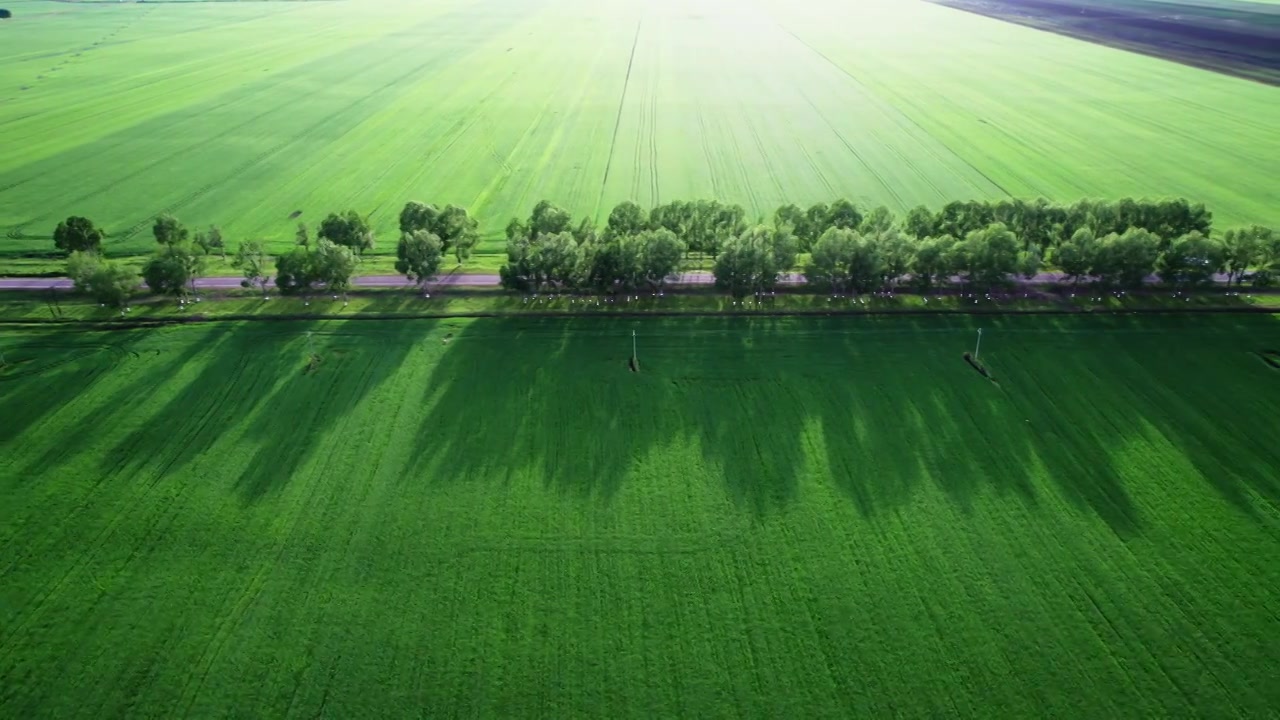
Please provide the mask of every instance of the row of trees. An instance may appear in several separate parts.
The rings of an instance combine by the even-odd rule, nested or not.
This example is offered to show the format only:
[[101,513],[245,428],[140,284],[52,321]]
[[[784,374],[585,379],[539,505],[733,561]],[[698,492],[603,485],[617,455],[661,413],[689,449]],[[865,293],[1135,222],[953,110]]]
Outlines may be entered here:
[[[953,202],[934,212],[919,206],[900,218],[883,206],[864,211],[845,199],[808,208],[784,204],[770,218],[748,223],[743,207],[714,201],[672,202],[646,211],[630,201],[615,206],[600,230],[586,217],[575,223],[567,211],[543,200],[526,219],[515,218],[507,225],[507,262],[500,270],[502,286],[526,291],[569,290],[616,292],[661,288],[687,253],[700,252],[712,257],[717,285],[736,296],[769,290],[807,253],[806,278],[813,285],[838,292],[893,288],[906,281],[924,291],[957,277],[971,286],[990,287],[1050,265],[1059,269],[1074,283],[1087,278],[1112,286],[1138,286],[1153,272],[1172,285],[1187,286],[1203,283],[1224,270],[1235,285],[1248,278],[1261,285],[1280,273],[1280,237],[1261,227],[1234,229],[1214,238],[1208,210],[1184,200],[1140,201],[1126,199],[1114,202],[1084,201],[1064,206],[1043,201]],[[295,249],[274,258],[274,283],[284,295],[347,291],[363,253],[376,246],[368,220],[353,211],[331,214],[321,222],[314,243],[305,224],[299,224]],[[434,277],[450,252],[461,265],[478,241],[477,224],[463,208],[410,202],[400,212],[395,269],[421,286]],[[154,293],[179,296],[193,293],[212,253],[226,258],[227,247],[217,226],[194,233],[171,215],[161,215],[151,229],[159,247],[143,266],[142,277]],[[73,255],[67,269],[77,286],[114,305],[127,273],[99,256],[104,233],[87,218],[69,217],[54,230],[55,245]],[[265,295],[271,278],[271,258],[260,240],[241,243],[233,260],[244,273],[246,287],[260,287]]]
[[804,211],[791,204],[777,209],[771,222],[745,223],[743,208],[706,201],[668,203],[645,213],[631,201],[615,206],[600,234],[587,219],[574,224],[568,212],[545,201],[537,204],[528,220],[512,219],[507,228],[507,263],[500,271],[503,286],[528,291],[573,289],[617,292],[659,286],[678,268],[680,252],[697,251],[713,256],[716,285],[738,297],[771,290],[807,251],[806,281],[833,292],[861,292],[894,287],[905,281],[924,291],[958,277],[968,286],[991,288],[1020,275],[1030,277],[1047,265],[1059,268],[1073,284],[1085,278],[1114,287],[1137,287],[1155,272],[1168,284],[1187,287],[1211,281],[1216,273],[1225,271],[1236,284],[1248,276],[1258,284],[1269,283],[1280,270],[1280,238],[1261,226],[1229,231],[1220,238],[1210,237],[1209,212],[1184,200],[1150,202],[1125,200],[1113,203],[1085,201],[1068,206],[1017,201],[952,203],[935,213],[919,207],[900,219],[883,206],[864,213],[847,201],[816,205]]

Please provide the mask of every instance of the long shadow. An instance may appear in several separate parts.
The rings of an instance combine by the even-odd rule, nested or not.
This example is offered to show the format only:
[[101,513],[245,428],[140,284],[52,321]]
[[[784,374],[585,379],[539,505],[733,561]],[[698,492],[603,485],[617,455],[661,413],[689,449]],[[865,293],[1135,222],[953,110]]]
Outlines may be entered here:
[[[1227,319],[1216,325],[1203,321],[1191,322],[1167,336],[1150,336],[1117,343],[1109,362],[1092,368],[1105,385],[1120,389],[1112,401],[1139,410],[1138,418],[1162,434],[1225,499],[1247,514],[1255,515],[1252,494],[1280,508],[1280,448],[1276,410],[1280,405],[1280,372],[1267,366],[1254,354],[1265,348],[1280,346],[1280,322],[1269,316]],[[1147,377],[1147,382],[1133,382],[1134,377]]]
[[[99,368],[88,377],[89,383],[78,387],[76,393],[91,393],[93,405],[72,419],[61,429],[60,439],[18,471],[22,477],[29,477],[49,472],[99,442],[103,428],[111,427],[118,419],[129,415],[140,398],[145,397],[154,390],[158,380],[174,373],[208,347],[219,342],[233,327],[229,324],[219,324],[202,328],[203,334],[199,342],[189,342],[178,352],[170,353],[160,350],[152,350],[156,357],[148,357],[145,364],[129,365],[135,352],[132,348],[147,339],[152,330],[140,329],[111,332],[111,339],[121,338],[113,352],[122,359],[105,368]],[[132,378],[102,395],[90,392],[97,383],[110,381],[115,371],[129,373]]]
[[[106,473],[155,469],[157,481],[184,470],[189,463],[205,453],[242,419],[252,413],[289,363],[299,367],[302,361],[281,349],[289,339],[296,339],[317,323],[293,323],[285,327],[247,324],[223,327],[233,330],[208,338],[202,336],[190,338],[197,352],[170,368],[179,375],[186,366],[198,366],[198,371],[173,390],[159,383],[167,378],[159,373],[153,374],[153,380],[167,398],[157,409],[150,411],[142,423],[122,438],[103,455],[100,470]],[[200,332],[184,327],[183,332]]]
[[[717,319],[539,319],[499,318],[473,321],[453,341],[423,391],[422,406],[427,409],[415,434],[420,440],[408,474],[441,484],[493,477],[509,480],[526,470],[560,492],[607,501],[616,494],[636,462],[655,449],[676,442],[696,442],[704,467],[719,468],[731,497],[760,515],[794,497],[797,474],[804,464],[800,444],[802,405],[776,390],[788,378],[743,362],[743,351],[763,329],[748,322]],[[639,373],[629,370],[633,329],[642,348]],[[693,472],[694,468],[673,468],[672,472]]]
[[89,390],[95,382],[132,356],[131,346],[142,336],[136,332],[88,332],[63,328],[37,328],[0,332],[0,351],[4,354],[5,364],[0,373],[0,444],[17,438],[78,395]]
[[[414,343],[438,325],[435,321],[374,322],[350,320],[316,325],[300,324],[292,330],[293,339],[275,351],[279,358],[277,370],[286,374],[268,395],[245,399],[256,409],[242,440],[257,447],[237,482],[244,501],[250,504],[279,489],[320,447],[330,429],[349,415],[363,400],[399,371]],[[315,333],[310,342],[323,361],[312,372],[307,369],[308,341],[303,337],[309,328]]]
[[846,318],[827,333],[812,337],[801,350],[828,363],[831,374],[844,381],[829,383],[825,392],[812,400],[811,407],[821,427],[826,464],[837,487],[844,491],[865,517],[905,505],[929,480],[964,510],[971,508],[975,494],[985,488],[1035,501],[1035,491],[1022,469],[1030,459],[1033,450],[1022,432],[1010,432],[1010,421],[999,404],[999,388],[973,371],[961,358],[961,349],[972,335],[967,319]]
[[[1133,470],[1125,451],[1154,425],[1233,501],[1246,506],[1249,490],[1280,501],[1280,462],[1266,408],[1273,407],[1280,389],[1272,370],[1245,352],[1279,326],[1268,317],[1138,317],[984,318],[991,340],[983,356],[996,375],[995,383],[974,372],[959,356],[973,339],[974,318],[873,318],[489,319],[472,322],[454,340],[424,387],[416,453],[408,474],[436,484],[532,476],[566,493],[609,500],[645,456],[672,443],[696,443],[701,464],[669,469],[674,473],[719,474],[728,496],[760,518],[794,500],[813,456],[815,427],[833,481],[867,517],[906,505],[931,481],[960,508],[971,508],[979,493],[1005,494],[1038,504],[1036,474],[1047,478],[1067,500],[1101,518],[1120,536],[1141,531],[1143,518],[1124,480]],[[640,346],[640,373],[627,370],[632,328]],[[1191,344],[1196,349],[1178,359],[1178,348]],[[1187,368],[1173,375],[1170,362]]]

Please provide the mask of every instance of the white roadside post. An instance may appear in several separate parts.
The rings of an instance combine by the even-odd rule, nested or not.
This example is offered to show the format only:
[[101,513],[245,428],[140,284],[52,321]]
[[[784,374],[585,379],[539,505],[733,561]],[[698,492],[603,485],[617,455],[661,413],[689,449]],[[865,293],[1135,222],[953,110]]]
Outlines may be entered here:
[[979,356],[980,345],[982,336],[982,330],[980,327],[977,331],[977,343],[975,347],[974,356],[975,362]]
[[636,332],[633,328],[633,360],[638,362],[638,357],[636,345]]

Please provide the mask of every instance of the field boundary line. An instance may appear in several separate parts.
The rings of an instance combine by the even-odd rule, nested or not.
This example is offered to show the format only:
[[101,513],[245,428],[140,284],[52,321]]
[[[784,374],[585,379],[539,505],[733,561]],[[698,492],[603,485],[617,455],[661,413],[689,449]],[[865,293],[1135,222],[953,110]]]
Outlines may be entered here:
[[134,321],[104,320],[47,320],[26,318],[0,319],[0,329],[39,326],[97,329],[103,331],[124,331],[147,328],[227,322],[288,322],[330,320],[383,322],[400,320],[510,318],[627,318],[636,319],[650,317],[671,318],[752,317],[835,317],[950,316],[1049,316],[1114,317],[1143,315],[1280,315],[1280,307],[1260,307],[1240,308],[1210,307],[1206,308],[1157,308],[1083,311],[1079,310],[1042,308],[1021,310],[1003,309],[953,309],[931,310],[922,309],[846,310],[831,309],[809,310],[697,310],[611,311],[483,311],[345,314],[332,313],[263,315],[251,314],[231,314],[213,317],[185,317],[146,319]]

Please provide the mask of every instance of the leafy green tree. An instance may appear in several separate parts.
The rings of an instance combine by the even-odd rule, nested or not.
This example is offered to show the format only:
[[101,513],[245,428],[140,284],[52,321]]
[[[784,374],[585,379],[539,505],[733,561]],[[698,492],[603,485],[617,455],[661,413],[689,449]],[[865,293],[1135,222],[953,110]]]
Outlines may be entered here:
[[885,272],[885,264],[874,236],[865,236],[853,231],[854,241],[851,248],[850,262],[848,272],[850,282],[855,292],[860,294],[873,291],[882,285]]
[[837,293],[841,293],[848,287],[854,244],[858,239],[857,232],[842,228],[828,228],[814,243],[810,252],[810,261],[805,271],[807,282],[822,288],[828,288]]
[[1032,279],[1039,271],[1043,263],[1042,252],[1038,245],[1033,244],[1018,253],[1017,260],[1017,273],[1027,279]]
[[138,274],[124,265],[110,262],[104,262],[89,280],[90,292],[94,299],[104,305],[120,310],[123,315],[129,300],[136,292],[138,285]]
[[[994,212],[990,203],[978,201],[954,201],[943,206],[934,218],[934,232],[938,234],[947,234],[957,238],[966,238],[970,232],[983,229],[994,223]],[[964,241],[957,243],[956,251],[962,253]]]
[[573,229],[572,233],[576,241],[582,246],[595,242],[598,238],[595,226],[591,219],[587,217],[583,217],[577,226]]
[[694,202],[689,210],[689,229],[685,237],[685,241],[689,246],[689,250],[709,254],[714,249],[718,250],[718,238],[714,237],[718,202],[711,200],[699,200]]
[[660,288],[665,282],[667,277],[675,273],[679,267],[680,260],[686,249],[685,244],[671,231],[665,228],[644,231],[633,237],[640,247],[640,277],[653,288]]
[[567,211],[543,199],[536,205],[531,214],[528,229],[529,236],[535,238],[541,235],[553,235],[569,231],[571,227],[571,216]]
[[638,287],[644,274],[642,253],[642,247],[636,236],[606,236],[589,245],[585,252],[584,264],[586,268],[584,274],[584,284],[599,291],[612,293],[630,291]]
[[103,262],[102,256],[96,252],[86,251],[72,251],[67,258],[66,275],[71,279],[76,290],[82,293],[90,294],[90,281],[95,272],[99,270]]
[[319,279],[311,249],[300,246],[287,253],[276,257],[276,272],[275,283],[282,295],[310,295]]
[[954,273],[954,269],[950,261],[953,255],[953,249],[957,244],[956,239],[949,235],[944,235],[939,237],[925,237],[915,246],[910,266],[914,284],[922,290],[929,290],[941,281],[945,283]]
[[242,287],[248,288],[256,285],[260,287],[263,293],[264,299],[268,297],[267,285],[270,280],[269,271],[269,259],[263,241],[254,240],[241,243],[236,253],[233,263],[237,268],[241,269],[244,279],[241,283]]
[[959,247],[960,269],[965,273],[967,283],[980,287],[988,287],[1007,282],[1008,276],[1017,272],[1020,266],[1019,259],[1020,248],[1016,236],[1003,223],[993,223],[983,228],[969,232]]
[[508,241],[508,262],[500,270],[501,285],[510,289],[540,291],[549,286],[558,289],[564,289],[575,285],[584,266],[584,251],[569,230],[551,234],[541,234],[532,239],[526,236],[518,236]]
[[402,235],[422,231],[434,232],[437,224],[440,211],[434,204],[430,205],[415,201],[409,201],[404,207],[399,216],[399,228]]
[[504,231],[506,237],[509,242],[518,238],[530,239],[532,235],[529,224],[517,218],[512,218],[507,225]]
[[540,235],[537,239],[535,258],[540,276],[546,283],[558,289],[564,289],[572,286],[580,267],[582,258],[581,249],[571,233],[566,230],[557,233]]
[[104,234],[90,219],[78,216],[70,216],[58,224],[54,232],[54,238],[55,246],[60,250],[68,253],[75,252],[99,252]]
[[225,243],[220,228],[211,225],[207,232],[196,232],[194,239],[195,244],[207,255],[217,252],[225,262],[226,256]]
[[902,227],[909,237],[923,239],[933,235],[934,222],[933,213],[922,205],[911,209],[903,219]]
[[644,212],[635,202],[625,201],[612,208],[606,224],[605,233],[619,235],[637,235],[646,229],[646,218]]
[[1092,274],[1097,251],[1097,241],[1092,230],[1087,227],[1080,227],[1070,237],[1053,248],[1050,255],[1050,261],[1068,277],[1072,280],[1073,285],[1078,284],[1079,279]]
[[812,237],[816,238],[821,236],[828,229],[832,227],[831,208],[825,203],[816,203],[808,208],[805,212],[807,230]]
[[741,298],[749,294],[761,291],[771,286],[772,278],[776,277],[776,267],[772,260],[771,251],[764,236],[768,233],[754,233],[749,231],[741,236],[730,239],[724,246],[716,258],[714,266],[715,286],[729,292],[734,298]]
[[419,229],[402,235],[397,247],[397,259],[395,265],[396,270],[421,288],[425,288],[426,283],[438,273],[443,257],[443,244],[439,237],[426,230]]
[[789,232],[758,225],[747,229],[727,242],[715,260],[714,270],[716,286],[739,298],[752,293],[766,292],[776,286],[779,274],[790,269],[794,265],[796,254],[794,236]]
[[295,245],[306,248],[310,246],[310,235],[306,223],[299,223],[295,233]]
[[1239,285],[1250,268],[1259,263],[1263,258],[1263,251],[1269,239],[1270,230],[1256,225],[1248,228],[1227,230],[1222,237],[1224,265],[1228,275],[1228,287],[1233,283]]
[[817,240],[814,230],[805,212],[795,204],[787,204],[779,207],[775,212],[773,220],[775,228],[779,230],[788,231],[796,238],[798,246],[801,250],[808,251]]
[[686,208],[689,204],[681,201],[673,201],[667,204],[654,206],[650,212],[647,226],[653,229],[664,228],[671,231],[683,240],[686,236],[689,214]]
[[450,204],[446,206],[439,216],[434,232],[441,240],[443,253],[452,250],[459,265],[469,258],[474,247],[478,240],[477,221],[469,216],[464,208]]
[[1196,286],[1211,283],[1214,275],[1222,268],[1225,258],[1225,254],[1221,243],[1214,239],[1207,237],[1198,231],[1191,231],[1172,241],[1166,250],[1159,254],[1156,264],[1157,272],[1163,281],[1173,285],[1185,287]]
[[157,217],[153,225],[153,234],[157,242],[162,245],[174,245],[186,241],[190,235],[189,230],[170,214],[163,214]]
[[894,215],[888,208],[882,205],[875,208],[869,213],[863,217],[858,229],[861,234],[866,235],[873,235],[877,236],[890,230],[894,224]]
[[717,204],[712,225],[711,243],[707,250],[714,260],[717,256],[720,248],[732,238],[736,237],[746,231],[745,214],[744,208],[739,205]]
[[315,280],[325,286],[326,290],[332,293],[347,293],[351,286],[351,280],[355,273],[359,261],[358,257],[350,247],[322,238],[313,250],[312,266]]
[[1099,240],[1092,273],[1104,284],[1133,288],[1141,287],[1154,269],[1161,242],[1160,238],[1150,231],[1136,227],[1132,227],[1121,234],[1112,233]]
[[507,243],[507,262],[499,268],[500,286],[511,290],[528,291],[538,288],[541,283],[535,256],[535,247],[532,240],[526,233],[515,232],[509,224],[508,232],[510,236]]
[[909,271],[914,251],[913,243],[892,225],[888,225],[873,235],[882,264],[883,282],[892,288]]
[[863,217],[861,213],[854,204],[844,199],[840,199],[832,203],[828,210],[827,219],[831,227],[854,229],[858,229],[862,223]]
[[321,223],[317,233],[318,239],[327,240],[335,244],[349,248],[358,255],[374,247],[374,237],[368,222],[353,209],[342,213],[330,213]]
[[105,261],[99,254],[82,251],[73,251],[68,258],[67,275],[72,279],[76,289],[91,296],[100,304],[120,310],[123,315],[129,299],[137,290],[138,274],[121,264]]
[[185,296],[189,290],[188,285],[194,282],[193,272],[198,263],[193,256],[194,251],[184,243],[164,246],[151,257],[143,267],[142,275],[146,284],[154,294],[160,295]]
[[1260,228],[1257,268],[1251,277],[1252,284],[1256,287],[1269,287],[1280,273],[1280,234],[1266,228]]

